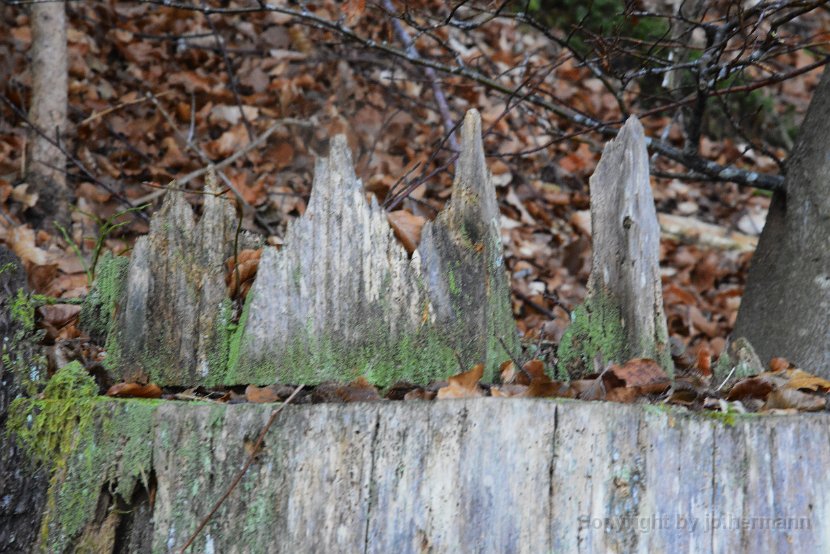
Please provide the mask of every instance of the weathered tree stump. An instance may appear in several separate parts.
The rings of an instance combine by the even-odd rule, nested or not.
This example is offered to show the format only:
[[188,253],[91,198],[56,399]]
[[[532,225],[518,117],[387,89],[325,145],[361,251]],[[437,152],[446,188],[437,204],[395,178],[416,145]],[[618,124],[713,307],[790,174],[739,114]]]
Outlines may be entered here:
[[190,207],[180,195],[171,193],[152,222],[150,235],[137,241],[124,283],[119,285],[117,268],[102,269],[102,288],[123,291],[113,307],[110,293],[92,293],[89,327],[104,328],[109,312],[115,310],[107,343],[109,368],[123,379],[148,378],[162,385],[303,383],[315,384],[328,380],[351,380],[361,375],[381,387],[402,380],[425,384],[458,372],[458,358],[465,367],[485,363],[485,379],[490,379],[499,363],[508,357],[502,344],[517,354],[518,345],[500,239],[495,191],[485,164],[479,114],[471,110],[463,126],[463,146],[448,208],[423,230],[421,245],[411,258],[395,238],[384,211],[374,199],[368,204],[361,181],[355,175],[344,136],[332,139],[330,156],[318,162],[309,206],[305,214],[289,226],[282,250],[266,247],[238,324],[234,324],[222,262],[233,255],[235,219],[227,201],[207,194],[202,219],[195,225]]
[[593,363],[596,355],[604,362],[623,362],[634,357],[653,358],[670,372],[672,368],[663,304],[659,262],[659,247],[660,231],[649,181],[649,164],[643,129],[637,118],[631,116],[618,136],[607,144],[595,172],[590,179],[592,239],[593,243],[592,266],[585,303],[574,311],[571,325],[564,335],[559,348],[559,370],[563,377],[576,377],[594,370]]
[[[608,403],[537,400],[470,399],[457,401],[339,404],[287,407],[265,438],[265,447],[241,482],[196,539],[191,552],[529,552],[827,552],[830,539],[821,518],[830,508],[830,480],[827,473],[830,416],[821,414],[789,416],[738,416],[732,421],[666,409]],[[59,501],[40,547],[49,552],[119,543],[126,552],[178,552],[227,487],[269,416],[271,405],[103,401],[94,404],[94,428],[69,461],[68,475],[92,480],[80,487],[69,484],[54,492]],[[120,456],[112,447],[129,449]]]
[[[186,385],[203,382],[214,371],[222,371],[226,365],[231,307],[225,282],[224,261],[233,254],[237,222],[234,210],[225,198],[218,196],[219,189],[214,177],[209,177],[205,191],[203,213],[197,224],[193,212],[183,195],[173,192],[168,193],[160,212],[152,219],[150,233],[136,241],[123,286],[110,282],[107,286],[122,289],[114,324],[107,341],[107,365],[115,376],[128,380],[150,379],[161,383]],[[112,272],[104,269],[104,276],[110,277]]]
[[26,292],[26,275],[21,260],[4,246],[0,245],[0,553],[16,553],[23,552],[36,542],[39,524],[44,506],[48,472],[34,463],[22,448],[14,435],[6,432],[11,402],[27,389],[21,376],[35,377],[40,370],[34,333],[34,313],[25,314],[21,312],[22,307],[16,304]]

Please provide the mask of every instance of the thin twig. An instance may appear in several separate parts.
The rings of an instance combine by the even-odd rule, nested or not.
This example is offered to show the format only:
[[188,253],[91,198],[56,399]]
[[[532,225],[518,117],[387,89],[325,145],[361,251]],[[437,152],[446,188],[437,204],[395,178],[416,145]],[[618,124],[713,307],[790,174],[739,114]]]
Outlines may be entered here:
[[273,411],[257,439],[247,460],[230,485],[225,492],[214,505],[212,509],[201,522],[198,527],[181,549],[179,554],[183,554],[192,544],[203,529],[222,504],[230,495],[237,486],[253,462],[264,441],[265,437],[267,433],[279,414],[296,396],[305,386],[300,384],[283,403],[280,407]]
[[[121,202],[130,208],[137,207],[134,203],[93,174],[85,165],[68,151],[60,142],[51,137],[45,132],[37,126],[33,124],[24,111],[8,98],[4,94],[0,94],[0,100],[7,104],[18,117],[32,129],[35,133],[60,150],[62,154],[86,176],[90,180],[111,194]],[[149,221],[149,216],[142,212],[133,212],[139,217],[145,221]]]
[[[254,129],[245,112],[238,89],[237,82],[233,66],[224,43],[224,39],[220,35],[208,12],[206,10],[203,15],[211,30],[217,47],[223,59],[229,79],[229,84],[249,138],[252,142],[255,137]],[[205,0],[202,0],[202,5],[206,6]]]
[[[178,138],[184,142],[186,148],[197,154],[207,166],[203,167],[175,180],[177,188],[181,188],[192,180],[202,176],[212,169],[216,171],[218,176],[233,193],[246,209],[254,213],[254,218],[258,224],[270,234],[275,234],[271,227],[244,198],[241,193],[233,183],[221,170],[247,154],[247,153],[263,144],[278,127],[289,124],[300,126],[312,126],[313,122],[291,118],[283,118],[276,121],[264,132],[232,155],[214,164],[212,159],[193,141],[188,139],[179,129],[172,117],[152,93],[146,93],[171,127]],[[145,196],[141,200],[148,202],[163,195],[167,192],[168,188],[163,188]]]
[[[385,42],[378,42],[362,35],[338,21],[333,21],[311,11],[302,11],[268,3],[241,7],[214,8],[201,6],[179,0],[145,0],[146,3],[161,5],[171,8],[211,14],[240,15],[267,11],[291,16],[317,27],[329,30],[365,48],[377,51],[444,74],[461,77],[482,85],[491,90],[509,95],[513,93],[513,87],[481,73],[469,66],[449,65],[436,60],[420,56],[414,56]],[[721,165],[696,155],[690,155],[660,140],[648,138],[646,143],[650,149],[689,168],[721,181],[730,181],[742,185],[774,191],[784,189],[784,176],[754,172]],[[615,126],[623,122],[606,122],[582,113],[555,97],[548,99],[538,94],[532,94],[525,98],[526,102],[539,107],[581,126],[590,127],[607,137],[614,137],[620,132]],[[761,87],[761,83],[744,87],[739,87],[713,92],[713,94],[724,94],[728,92],[738,92],[750,87]],[[637,115],[641,117],[673,107],[673,103]],[[828,61],[824,59],[810,66],[812,70]],[[789,76],[795,76],[796,72],[789,72]],[[688,98],[679,103],[689,103]]]
[[[453,121],[446,98],[434,69],[430,67],[425,67],[424,72],[430,81],[431,86],[436,103],[443,120],[444,125],[447,130],[454,129],[456,126]],[[396,11],[394,6],[390,0],[383,0],[383,7],[392,16],[392,25],[398,37],[404,45],[408,55],[413,58],[421,58],[413,41],[399,19],[393,15]],[[449,143],[452,150],[458,151],[460,147],[454,133],[449,136]]]
[[[98,112],[96,112],[86,118],[78,124],[79,127],[89,123],[124,107],[137,104],[148,101],[149,97],[142,97],[130,101],[126,101]],[[174,91],[165,91],[155,96],[159,98],[170,94]]]

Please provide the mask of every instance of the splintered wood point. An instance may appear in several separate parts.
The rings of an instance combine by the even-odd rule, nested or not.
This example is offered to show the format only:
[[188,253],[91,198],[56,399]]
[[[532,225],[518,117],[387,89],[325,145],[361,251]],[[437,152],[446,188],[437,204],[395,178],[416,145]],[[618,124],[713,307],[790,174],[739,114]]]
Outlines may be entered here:
[[481,119],[477,110],[469,110],[465,118],[462,130],[462,144],[450,201],[435,220],[425,225],[419,247],[431,302],[436,314],[436,324],[460,357],[465,368],[481,363],[485,364],[485,379],[490,379],[496,364],[509,355],[499,346],[503,341],[512,352],[519,351],[510,301],[510,290],[504,263],[499,225],[498,205],[490,173],[486,166],[481,133]]
[[166,196],[161,209],[152,219],[149,234],[137,240],[131,258],[114,328],[107,340],[107,364],[117,377],[136,380],[151,379],[163,384],[187,384],[204,379],[211,371],[224,369],[227,347],[221,336],[225,331],[224,319],[229,309],[223,267],[224,260],[232,255],[236,228],[236,215],[227,199],[218,195],[220,189],[212,172],[207,177],[202,218],[196,223],[192,209],[182,193],[170,191]]
[[632,357],[654,358],[670,371],[672,367],[668,343],[668,336],[663,307],[659,260],[660,231],[649,180],[649,164],[643,129],[638,119],[633,116],[628,119],[618,136],[606,145],[596,170],[590,179],[592,235],[593,248],[592,267],[585,304],[574,312],[571,327],[563,338],[559,351],[560,371],[572,377],[595,370],[591,364],[597,353],[604,362],[623,362]]
[[[237,359],[232,357],[230,380],[242,383],[283,381],[313,383],[328,379],[353,378],[367,368],[370,379],[383,383],[402,376],[395,367],[406,347],[417,348],[424,317],[428,310],[425,293],[419,285],[419,258],[410,259],[405,249],[394,237],[384,211],[374,199],[367,203],[361,181],[355,176],[346,139],[343,135],[332,138],[329,156],[317,161],[310,202],[305,214],[289,225],[282,251],[266,247],[251,294]],[[435,376],[436,368],[423,367],[420,371]]]
[[472,210],[478,214],[482,222],[488,223],[499,215],[495,189],[491,184],[491,178],[490,173],[486,165],[481,128],[481,118],[477,110],[469,110],[466,114],[462,128],[461,151],[456,168],[456,178],[453,184],[452,198],[446,210],[449,214]]

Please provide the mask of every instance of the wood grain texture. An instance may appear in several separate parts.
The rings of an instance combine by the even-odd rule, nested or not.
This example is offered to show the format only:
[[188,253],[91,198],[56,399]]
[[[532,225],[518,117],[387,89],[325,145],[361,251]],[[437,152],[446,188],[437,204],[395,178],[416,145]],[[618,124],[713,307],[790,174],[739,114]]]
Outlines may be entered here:
[[212,369],[223,370],[227,357],[227,345],[220,335],[222,328],[222,310],[227,308],[224,261],[232,255],[237,222],[234,210],[227,198],[211,194],[220,191],[212,175],[205,189],[203,213],[197,224],[189,204],[181,193],[168,193],[160,211],[152,220],[149,234],[137,240],[130,260],[124,294],[118,308],[116,330],[110,334],[107,342],[108,366],[116,376],[128,380],[148,378],[160,384],[187,385],[202,381]]
[[319,159],[307,212],[289,225],[282,250],[265,247],[255,280],[236,326],[224,282],[222,262],[232,254],[235,220],[230,206],[221,199],[206,195],[204,214],[196,225],[190,206],[179,195],[169,194],[160,212],[153,217],[150,234],[135,245],[115,326],[108,339],[109,365],[118,377],[129,379],[149,378],[162,385],[303,383],[316,384],[328,380],[350,381],[361,375],[381,387],[402,380],[424,384],[458,373],[458,357],[466,367],[485,362],[488,381],[497,365],[509,357],[500,344],[502,340],[515,355],[519,350],[498,226],[499,217],[495,191],[484,158],[479,114],[472,110],[463,127],[463,145],[450,203],[435,222],[426,225],[420,247],[410,256],[394,235],[385,212],[373,197],[368,201],[361,181],[356,177],[345,136],[333,137],[329,156]]
[[488,381],[499,363],[508,357],[498,342],[501,337],[516,354],[518,348],[498,226],[498,210],[494,188],[485,164],[479,113],[471,110],[464,122],[462,149],[450,202],[434,222],[425,224],[420,245],[411,258],[394,236],[384,212],[373,198],[367,203],[362,183],[356,178],[346,140],[341,136],[332,139],[330,155],[317,163],[310,204],[305,214],[289,226],[283,250],[266,249],[245,313],[238,357],[232,354],[229,383],[278,382],[315,384],[327,380],[350,380],[362,374],[375,384],[388,385],[400,380],[425,383],[459,372],[455,353],[466,367],[485,362]]
[[[265,447],[239,486],[196,541],[193,552],[437,552],[689,552],[827,552],[830,548],[830,529],[823,520],[830,507],[830,488],[827,473],[830,415],[741,416],[732,424],[671,409],[613,404],[489,398],[453,401],[287,406],[265,439]],[[154,552],[170,552],[181,546],[244,461],[250,445],[266,421],[273,406],[161,403],[154,414],[152,470],[158,486],[149,531]]]
[[[373,198],[367,203],[362,183],[355,175],[345,135],[332,138],[329,156],[318,161],[309,205],[304,215],[290,224],[281,250],[266,248],[252,289],[238,361],[232,360],[235,382],[258,382],[264,378],[292,383],[354,378],[361,369],[385,365],[399,356],[395,351],[403,340],[417,337],[428,306],[425,292],[419,281],[421,260],[416,255],[412,260],[394,236],[384,211]],[[389,381],[379,373],[374,380]]]
[[589,293],[608,292],[618,300],[625,334],[628,356],[660,359],[667,354],[667,332],[663,307],[659,260],[660,229],[650,185],[648,155],[642,126],[636,117],[630,117],[618,136],[606,145],[596,170],[590,179],[593,251],[592,256],[593,265],[589,281]]
[[621,363],[633,358],[653,358],[670,373],[672,368],[667,329],[663,306],[659,258],[660,229],[650,185],[648,156],[643,128],[637,118],[631,116],[615,139],[606,144],[598,166],[590,179],[592,244],[592,266],[585,304],[574,311],[572,327],[566,333],[559,348],[560,370],[564,377],[575,378],[602,368],[595,367],[597,354],[602,365],[611,362]]
[[419,248],[430,298],[434,308],[436,325],[457,353],[466,367],[481,363],[485,364],[485,380],[489,382],[498,364],[509,356],[501,345],[502,340],[514,356],[520,352],[510,301],[510,287],[505,267],[499,226],[500,214],[491,175],[485,163],[480,116],[476,110],[470,110],[465,118],[462,129],[462,150],[458,160],[450,201],[436,219],[424,226]]

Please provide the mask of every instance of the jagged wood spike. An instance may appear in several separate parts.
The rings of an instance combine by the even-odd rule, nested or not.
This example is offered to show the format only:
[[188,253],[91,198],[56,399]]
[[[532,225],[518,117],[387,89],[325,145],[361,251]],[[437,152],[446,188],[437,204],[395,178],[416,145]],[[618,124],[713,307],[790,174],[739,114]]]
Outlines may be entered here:
[[374,383],[386,385],[400,379],[423,382],[444,377],[453,370],[452,355],[429,330],[427,298],[420,279],[420,259],[416,254],[412,260],[394,237],[383,210],[374,199],[367,203],[361,181],[355,175],[346,139],[340,135],[332,138],[330,156],[317,161],[311,197],[306,214],[290,224],[282,250],[265,249],[242,321],[242,333],[231,354],[229,383],[266,383],[275,381],[312,384],[331,379],[347,380],[362,374]]
[[659,246],[660,230],[649,181],[649,164],[643,129],[638,119],[632,115],[627,121],[619,135],[605,146],[600,162],[590,180],[592,235],[593,246],[591,274],[585,303],[574,312],[571,325],[562,340],[559,351],[560,371],[571,378],[593,370],[594,357],[599,354],[603,362],[624,362],[633,357],[654,358],[668,371],[672,369],[667,330],[663,307],[659,260]]
[[122,297],[119,303],[115,327],[107,340],[108,364],[114,376],[128,380],[148,378],[160,384],[182,385],[202,381],[212,370],[223,371],[227,360],[226,326],[230,311],[230,301],[227,297],[223,262],[232,255],[237,222],[234,210],[226,198],[219,195],[220,189],[213,174],[209,172],[205,189],[203,215],[197,224],[190,206],[181,193],[168,193],[160,211],[153,217],[149,234],[137,240],[132,254]]
[[511,307],[509,283],[505,270],[499,226],[499,212],[494,186],[485,162],[479,112],[470,109],[465,118],[462,129],[462,149],[458,162],[450,202],[434,221],[425,224],[419,249],[431,302],[435,312],[435,324],[467,367],[480,363],[485,363],[485,381],[490,379],[496,366],[508,356],[501,345],[502,340],[513,353],[519,352],[516,329]]

